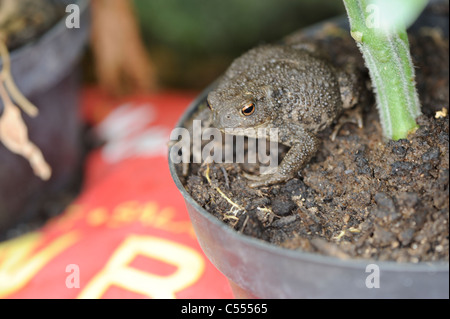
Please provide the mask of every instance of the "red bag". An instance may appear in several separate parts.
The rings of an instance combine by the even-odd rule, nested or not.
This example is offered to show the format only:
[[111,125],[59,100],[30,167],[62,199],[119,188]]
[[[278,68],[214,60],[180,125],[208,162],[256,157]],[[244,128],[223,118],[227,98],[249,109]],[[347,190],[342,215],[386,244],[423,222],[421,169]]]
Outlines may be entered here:
[[80,195],[61,215],[50,221],[40,230],[0,244],[0,297],[9,298],[232,298],[231,290],[225,277],[207,260],[198,244],[182,197],[171,179],[167,161],[167,144],[170,132],[179,117],[193,98],[194,94],[166,93],[149,96],[136,96],[119,101],[111,100],[100,93],[96,88],[85,89],[82,106],[83,119],[95,126],[94,133],[106,143],[89,154],[86,165],[84,186]]

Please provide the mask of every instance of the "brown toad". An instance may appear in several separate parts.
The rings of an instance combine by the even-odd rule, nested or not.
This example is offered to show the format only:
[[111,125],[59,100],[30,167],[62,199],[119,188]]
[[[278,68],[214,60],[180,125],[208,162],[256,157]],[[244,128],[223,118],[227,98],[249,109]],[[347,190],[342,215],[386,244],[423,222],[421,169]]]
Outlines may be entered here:
[[315,134],[331,125],[344,110],[351,107],[357,103],[356,84],[352,76],[336,69],[325,60],[314,55],[307,50],[284,45],[265,45],[251,50],[235,60],[226,72],[217,87],[208,95],[207,102],[213,113],[213,126],[223,131],[227,128],[278,128],[278,142],[291,147],[274,173],[246,177],[253,180],[250,187],[265,186],[285,181],[293,177],[312,157],[318,149],[319,141]]

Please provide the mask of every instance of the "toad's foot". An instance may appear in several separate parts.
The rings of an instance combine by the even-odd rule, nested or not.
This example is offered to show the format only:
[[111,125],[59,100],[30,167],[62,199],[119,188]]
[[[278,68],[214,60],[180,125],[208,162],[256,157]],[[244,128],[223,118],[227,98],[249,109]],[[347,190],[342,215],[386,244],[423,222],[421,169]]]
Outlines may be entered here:
[[267,186],[287,181],[293,177],[291,174],[287,175],[282,173],[277,170],[276,172],[272,174],[252,175],[244,172],[243,175],[246,178],[253,181],[249,183],[250,188],[254,188],[262,186]]
[[295,176],[304,165],[308,162],[318,149],[319,141],[313,134],[305,130],[300,126],[295,128],[291,127],[285,127],[280,129],[280,140],[283,142],[289,142],[287,138],[292,137],[290,141],[295,141],[295,143],[290,143],[291,147],[281,162],[279,166],[271,168],[263,174],[255,176],[255,175],[244,174],[244,176],[252,181],[248,184],[252,188],[263,186],[267,186],[287,181]]
[[349,123],[353,124],[357,124],[358,128],[363,128],[363,126],[362,107],[358,106],[356,107],[346,111],[345,112],[339,119],[337,124],[336,124],[330,137],[332,141],[334,141],[339,133],[339,132],[344,125]]

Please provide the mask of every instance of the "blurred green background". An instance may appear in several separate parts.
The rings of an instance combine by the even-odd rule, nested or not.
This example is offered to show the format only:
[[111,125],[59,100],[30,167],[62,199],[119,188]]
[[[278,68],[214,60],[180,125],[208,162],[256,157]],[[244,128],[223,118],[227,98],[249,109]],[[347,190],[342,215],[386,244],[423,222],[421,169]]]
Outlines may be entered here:
[[342,1],[335,0],[179,0],[134,0],[136,12],[141,28],[143,39],[149,50],[149,54],[156,65],[160,83],[164,87],[195,89],[201,89],[211,82],[226,69],[233,59],[250,48],[260,44],[275,41],[292,32],[301,28],[345,12]]

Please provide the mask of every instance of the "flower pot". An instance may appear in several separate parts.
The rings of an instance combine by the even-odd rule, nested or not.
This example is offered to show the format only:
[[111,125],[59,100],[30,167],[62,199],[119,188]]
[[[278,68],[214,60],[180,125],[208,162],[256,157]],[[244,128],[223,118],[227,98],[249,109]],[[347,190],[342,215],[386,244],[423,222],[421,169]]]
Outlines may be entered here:
[[[191,195],[186,191],[177,174],[175,165],[169,157],[170,170],[175,183],[183,196],[200,245],[208,258],[229,280],[235,296],[245,298],[409,298],[449,298],[449,267],[447,262],[408,264],[362,260],[346,260],[281,248],[263,241],[240,234],[213,216],[192,199]],[[194,101],[178,123],[179,128],[205,100],[209,89],[207,89]],[[372,263],[378,267],[380,274],[380,288],[367,288],[366,280],[373,272]]]
[[[5,236],[5,231],[19,222],[36,214],[41,204],[47,197],[59,192],[71,183],[80,164],[81,154],[81,124],[78,113],[80,80],[76,65],[87,39],[90,20],[87,0],[80,0],[75,2],[80,8],[80,28],[66,28],[65,16],[41,37],[14,50],[10,54],[12,76],[19,90],[39,109],[38,117],[32,118],[23,113],[21,114],[28,128],[28,135],[31,141],[38,146],[52,169],[52,177],[45,182],[35,176],[27,160],[20,156],[11,152],[0,143],[0,237]],[[0,114],[3,110],[3,105],[0,101]]]
[[[404,263],[359,259],[344,259],[282,248],[261,240],[244,235],[233,229],[215,217],[198,204],[186,190],[181,182],[175,165],[169,156],[170,170],[175,183],[185,200],[188,211],[199,242],[205,254],[211,261],[229,280],[235,296],[239,298],[405,298],[449,298],[449,262],[434,262]],[[204,101],[211,87],[205,90],[191,105],[179,121],[177,126],[182,127]],[[315,32],[315,26],[303,32]],[[338,24],[347,23],[341,19]],[[375,281],[379,279],[379,286]],[[434,19],[425,19],[426,22]]]

